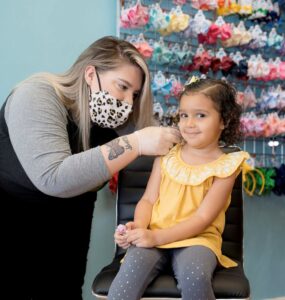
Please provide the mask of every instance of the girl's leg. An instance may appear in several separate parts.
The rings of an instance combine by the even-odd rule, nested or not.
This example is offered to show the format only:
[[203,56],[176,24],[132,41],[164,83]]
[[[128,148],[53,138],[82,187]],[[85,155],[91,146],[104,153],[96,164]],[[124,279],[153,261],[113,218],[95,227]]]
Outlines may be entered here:
[[163,268],[167,261],[166,252],[165,250],[154,248],[142,248],[131,246],[127,251],[122,264],[119,271],[111,285],[108,295],[108,300],[136,300],[140,299],[149,283],[152,281]]
[[172,264],[175,276],[178,282],[178,287],[181,291],[182,295],[182,300],[214,300],[215,296],[212,287],[212,276],[215,269],[217,265],[217,260],[215,255],[209,248],[202,246],[191,246],[172,250]]

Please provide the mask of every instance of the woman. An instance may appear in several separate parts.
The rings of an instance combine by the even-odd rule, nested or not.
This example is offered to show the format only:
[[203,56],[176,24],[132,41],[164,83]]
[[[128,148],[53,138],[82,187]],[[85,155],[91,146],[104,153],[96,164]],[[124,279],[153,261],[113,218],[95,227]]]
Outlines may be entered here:
[[[96,191],[117,172],[140,155],[164,155],[173,144],[179,142],[180,136],[176,129],[151,126],[152,118],[152,106],[149,71],[145,62],[137,50],[128,42],[112,37],[105,37],[95,42],[82,53],[70,69],[64,74],[37,74],[20,83],[9,95],[1,110],[0,119],[0,185],[2,198],[1,207],[4,223],[3,242],[4,253],[2,260],[8,268],[1,268],[5,279],[4,286],[10,293],[15,292],[18,299],[81,299],[81,288],[84,277],[94,203],[96,199]],[[129,134],[121,136],[122,131]]]

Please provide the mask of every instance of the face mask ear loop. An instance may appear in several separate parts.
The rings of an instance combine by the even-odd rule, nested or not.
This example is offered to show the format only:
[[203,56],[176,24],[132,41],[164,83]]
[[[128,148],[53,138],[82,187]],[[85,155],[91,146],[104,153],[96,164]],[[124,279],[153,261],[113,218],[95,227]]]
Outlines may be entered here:
[[91,87],[88,86],[89,96],[90,102],[92,98],[92,91]]
[[99,86],[100,91],[102,91],[101,84],[98,72],[97,71],[96,69],[96,73]]

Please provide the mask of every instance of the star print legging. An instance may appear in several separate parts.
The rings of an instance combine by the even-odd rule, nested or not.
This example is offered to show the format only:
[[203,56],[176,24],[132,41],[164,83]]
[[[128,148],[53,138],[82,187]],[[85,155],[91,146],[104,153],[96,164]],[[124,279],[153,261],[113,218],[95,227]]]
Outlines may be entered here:
[[209,248],[202,246],[195,246],[171,249],[145,248],[139,248],[132,245],[127,251],[119,271],[111,285],[108,295],[108,300],[139,300],[150,282],[163,270],[171,266],[178,282],[177,286],[182,295],[182,300],[214,300],[215,298],[212,287],[212,276],[217,264],[217,260],[215,255]]

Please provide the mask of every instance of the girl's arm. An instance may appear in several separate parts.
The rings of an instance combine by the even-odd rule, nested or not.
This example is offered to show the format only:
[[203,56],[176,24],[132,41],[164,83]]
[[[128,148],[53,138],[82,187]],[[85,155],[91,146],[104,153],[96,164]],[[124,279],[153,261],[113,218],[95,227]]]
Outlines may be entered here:
[[152,208],[158,196],[161,177],[160,166],[160,159],[159,157],[155,159],[150,177],[147,184],[146,189],[142,197],[136,206],[134,216],[134,221],[126,223],[126,228],[127,232],[121,235],[117,230],[114,235],[115,241],[119,246],[125,249],[130,246],[130,242],[128,239],[129,235],[132,235],[132,232],[139,230],[146,230],[150,222],[152,212]]
[[138,203],[135,210],[134,217],[135,228],[148,228],[150,222],[152,211],[153,206],[158,197],[159,193],[160,183],[161,179],[160,158],[161,157],[157,157],[154,162],[151,174],[147,184],[145,192],[141,199]]
[[220,213],[226,204],[229,196],[233,188],[236,177],[235,173],[230,176],[226,178],[215,178],[213,184],[208,192],[205,197],[200,206],[195,213],[189,219],[182,222],[172,227],[166,229],[158,230],[154,230],[154,238],[156,246],[166,244],[177,241],[193,237],[203,232],[206,228],[210,226]]

